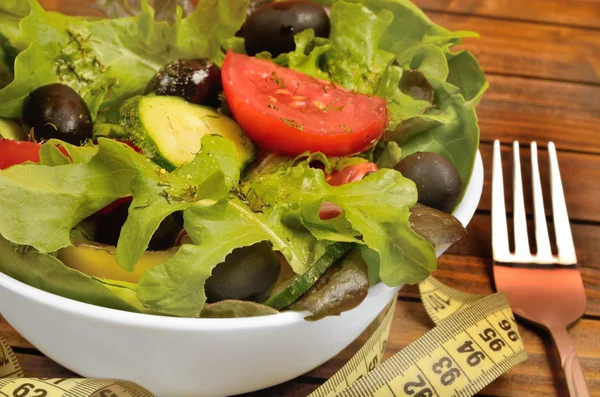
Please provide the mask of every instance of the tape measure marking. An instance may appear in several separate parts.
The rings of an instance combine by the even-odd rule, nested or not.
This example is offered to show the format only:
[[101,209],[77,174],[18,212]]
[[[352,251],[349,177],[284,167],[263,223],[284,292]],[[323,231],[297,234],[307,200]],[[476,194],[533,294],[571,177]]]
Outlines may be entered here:
[[[430,277],[419,285],[422,300],[429,317],[438,325],[382,363],[396,307],[396,298],[389,304],[382,321],[367,341],[349,361],[325,383],[308,397],[397,397],[401,396],[422,397],[465,397],[474,395],[492,381],[519,363],[525,360],[526,356],[516,323],[505,296],[501,293],[485,296],[459,292]],[[153,397],[152,393],[133,382],[107,379],[30,379],[23,378],[23,372],[7,342],[0,335],[0,396],[11,397]]]
[[0,335],[0,378],[13,377],[23,377],[24,374],[20,365],[19,364],[15,354],[6,341]]
[[0,395],[8,397],[153,397],[153,394],[135,383],[127,381],[106,379],[82,379],[76,378],[72,379],[20,378],[6,378],[0,380]]
[[[422,300],[427,312],[437,326],[368,373],[358,362],[367,355],[371,340],[380,340],[382,333],[376,332],[346,366],[308,397],[329,397],[334,396],[355,397],[374,396],[378,397],[399,396],[427,397],[472,396],[509,369],[527,358],[513,315],[503,294],[483,296],[458,292],[431,277],[419,285]],[[395,306],[391,306],[385,317],[384,324],[378,331],[389,327]],[[352,377],[346,376],[350,368],[359,374]]]

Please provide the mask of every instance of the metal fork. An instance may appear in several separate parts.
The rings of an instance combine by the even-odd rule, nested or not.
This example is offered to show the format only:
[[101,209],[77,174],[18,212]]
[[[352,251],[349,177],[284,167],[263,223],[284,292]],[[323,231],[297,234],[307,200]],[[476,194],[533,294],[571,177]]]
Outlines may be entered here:
[[551,334],[559,353],[570,396],[589,397],[590,393],[577,355],[567,329],[584,315],[586,304],[586,296],[578,266],[566,206],[555,147],[551,141],[548,145],[553,216],[558,252],[556,257],[552,252],[546,222],[537,154],[537,146],[535,142],[531,143],[531,167],[533,194],[535,231],[537,246],[537,253],[532,255],[529,245],[522,182],[519,148],[519,142],[514,142],[513,186],[514,198],[513,209],[515,249],[514,253],[510,253],[501,160],[500,142],[496,140],[494,146],[492,193],[492,243],[494,263],[494,275],[496,288],[506,294],[514,313],[524,319],[543,327]]

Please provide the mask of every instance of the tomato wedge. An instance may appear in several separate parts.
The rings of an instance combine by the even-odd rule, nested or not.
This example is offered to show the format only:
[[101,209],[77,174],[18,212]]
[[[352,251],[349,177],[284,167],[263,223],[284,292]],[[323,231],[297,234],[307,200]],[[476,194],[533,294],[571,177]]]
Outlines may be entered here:
[[0,139],[0,169],[5,169],[14,165],[21,164],[27,161],[37,163],[40,161],[39,152],[42,145],[34,142],[10,140]]
[[338,171],[334,171],[326,177],[326,180],[329,185],[336,186],[340,186],[348,183],[362,180],[364,177],[370,173],[378,171],[378,168],[376,164],[369,162],[364,162],[356,165],[348,166]]
[[246,133],[259,147],[278,153],[293,156],[306,152],[322,152],[329,156],[346,156],[364,151],[371,147],[382,135],[388,122],[387,104],[384,98],[355,93],[334,85],[333,83],[317,79],[299,72],[279,66],[270,61],[233,53],[229,51],[222,66],[222,78],[225,97],[233,115]]
[[[369,162],[348,166],[339,171],[333,171],[330,175],[326,176],[326,182],[333,186],[340,186],[345,184],[362,180],[365,177],[370,173],[378,171],[378,168],[376,164]],[[335,204],[328,202],[324,202],[319,209],[319,216],[321,220],[329,220],[337,218],[344,210]]]

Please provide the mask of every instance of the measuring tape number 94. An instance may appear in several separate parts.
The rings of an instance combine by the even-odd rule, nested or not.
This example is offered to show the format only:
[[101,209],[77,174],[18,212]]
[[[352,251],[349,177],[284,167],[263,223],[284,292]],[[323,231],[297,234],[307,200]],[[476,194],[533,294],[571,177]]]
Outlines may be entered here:
[[[308,397],[397,397],[401,396],[418,397],[460,397],[472,396],[505,372],[527,358],[516,322],[504,294],[500,293],[484,296],[463,293],[446,286],[431,276],[419,285],[422,300],[428,314],[437,326],[381,364],[394,315],[395,301],[389,306],[381,323],[360,350],[333,376]],[[13,352],[0,335],[0,396],[13,397],[152,397],[152,393],[133,382],[118,380],[92,379],[41,379],[25,378]]]

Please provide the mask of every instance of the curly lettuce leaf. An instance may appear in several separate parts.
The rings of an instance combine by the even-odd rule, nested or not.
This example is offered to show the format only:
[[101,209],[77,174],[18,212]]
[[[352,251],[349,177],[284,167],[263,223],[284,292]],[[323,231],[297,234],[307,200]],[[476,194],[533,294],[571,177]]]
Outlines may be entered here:
[[380,168],[394,168],[402,158],[402,152],[400,148],[396,142],[392,141],[383,145],[383,147],[377,157],[378,159],[376,165]]
[[117,199],[131,195],[129,185],[135,176],[135,171],[132,167],[132,156],[136,153],[127,146],[111,140],[100,139],[98,152],[88,163],[74,163],[52,166],[26,164],[14,166],[0,172],[0,235],[16,244],[31,246],[43,253],[54,252],[61,248],[71,245],[70,234],[71,229],[80,222]]
[[[409,209],[417,202],[417,192],[414,183],[402,176],[399,172],[392,170],[382,170],[360,181],[337,187],[327,185],[322,170],[312,169],[305,163],[270,174],[261,175],[244,185],[243,190],[251,205],[261,209],[266,217],[286,225],[301,225],[320,241],[351,242],[365,245],[378,253],[380,260],[379,266],[381,279],[388,285],[398,285],[404,283],[418,283],[436,268],[436,258],[432,247],[409,228]],[[331,220],[320,220],[319,211],[324,202],[332,203],[344,209],[341,216]],[[296,273],[301,274],[305,269],[290,260],[290,264]]]
[[124,289],[110,286],[78,271],[67,267],[54,256],[12,244],[0,236],[0,272],[5,274],[29,285],[57,295],[91,304],[128,311],[140,312],[134,296],[128,295]]
[[[287,166],[273,172],[256,174],[254,178],[244,183],[238,195],[216,202],[197,202],[184,211],[185,227],[193,243],[183,246],[176,255],[163,264],[147,271],[138,285],[137,295],[145,310],[177,316],[199,316],[205,303],[204,284],[214,269],[234,249],[265,241],[271,242],[275,250],[283,254],[296,274],[304,274],[334,244],[341,242],[367,245],[374,253],[377,276],[388,284],[416,283],[427,277],[437,264],[433,247],[410,229],[409,222],[409,208],[416,204],[417,194],[414,184],[396,171],[386,170],[370,175],[362,181],[338,187],[332,187],[325,182],[323,171],[309,168],[306,162],[293,166]],[[335,203],[344,210],[342,216],[325,222],[319,218],[319,210],[324,201]]]
[[394,54],[380,49],[379,44],[383,35],[393,20],[393,15],[388,10],[383,10],[375,14],[363,5],[343,2],[336,2],[331,9],[331,31],[330,35],[331,49],[325,56],[328,67],[328,73],[332,81],[341,85],[348,89],[365,93],[375,93],[385,70],[394,58]]
[[[325,62],[324,55],[331,49],[331,45],[328,39],[320,38],[315,38],[315,33],[313,29],[307,29],[295,35],[294,39],[296,47],[294,51],[280,55],[272,61],[278,64],[305,73],[317,78],[324,79],[328,79],[329,75],[321,69],[322,62]],[[265,53],[257,54],[258,57],[269,58],[271,54]]]
[[17,55],[29,45],[29,40],[21,34],[19,27],[19,23],[22,17],[26,16],[30,11],[28,4],[21,0],[5,0],[0,5],[0,89],[7,85],[13,80],[14,74],[14,62]]
[[163,220],[172,213],[185,209],[199,201],[215,202],[228,195],[231,181],[227,181],[222,169],[233,170],[235,183],[239,178],[239,171],[235,166],[237,160],[234,144],[222,137],[206,136],[202,139],[202,149],[191,162],[169,173],[159,167],[140,154],[134,164],[137,172],[130,185],[133,198],[126,221],[122,228],[116,251],[116,261],[126,270],[133,270],[140,257],[148,247],[149,242]]
[[169,62],[179,58],[209,57],[219,63],[223,61],[222,43],[235,34],[245,19],[247,0],[230,0],[226,2],[215,0],[202,0],[195,11],[184,20],[179,13],[175,24],[171,26],[164,22],[155,22],[153,9],[146,2],[142,2],[142,13],[134,17],[116,19],[88,20],[45,11],[36,1],[30,0],[32,13],[21,21],[21,34],[32,39],[31,44],[15,58],[14,81],[0,91],[0,116],[10,118],[20,118],[22,102],[30,92],[43,85],[59,82],[70,86],[84,98],[94,117],[98,112],[142,92],[157,70]]
[[209,205],[199,202],[184,211],[185,227],[194,244],[183,245],[175,256],[163,264],[149,270],[142,276],[137,289],[137,296],[144,306],[152,311],[171,315],[193,317],[199,316],[206,301],[204,285],[216,265],[223,262],[228,254],[237,248],[252,245],[258,242],[267,240],[269,236],[262,225],[254,219],[242,203],[237,200],[223,200],[215,204]]

